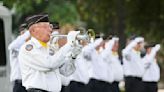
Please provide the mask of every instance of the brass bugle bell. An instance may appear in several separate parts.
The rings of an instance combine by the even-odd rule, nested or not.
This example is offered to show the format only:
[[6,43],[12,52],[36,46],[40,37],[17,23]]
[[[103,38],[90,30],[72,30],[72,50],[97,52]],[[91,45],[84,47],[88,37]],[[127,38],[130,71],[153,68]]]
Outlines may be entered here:
[[[86,33],[77,35],[77,40],[85,40],[90,41],[92,39],[90,38],[95,39],[95,33],[93,29],[88,29]],[[67,35],[60,35],[54,34],[56,35],[52,34],[51,37],[51,38],[58,37],[60,38],[67,37]]]

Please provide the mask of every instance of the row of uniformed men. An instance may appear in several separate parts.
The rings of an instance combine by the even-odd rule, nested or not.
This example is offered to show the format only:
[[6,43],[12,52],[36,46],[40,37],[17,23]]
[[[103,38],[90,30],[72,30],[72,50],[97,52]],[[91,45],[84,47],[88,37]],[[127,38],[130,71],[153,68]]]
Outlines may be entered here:
[[[11,75],[11,80],[14,84],[13,91],[16,92],[61,92],[61,85],[63,85],[62,90],[64,92],[120,92],[118,85],[120,81],[124,78],[125,84],[125,88],[126,92],[157,92],[157,83],[159,79],[160,74],[158,65],[155,58],[156,54],[160,47],[160,45],[148,45],[146,48],[146,54],[142,59],[140,55],[140,50],[144,41],[143,37],[136,37],[130,40],[130,41],[126,47],[122,52],[123,58],[123,64],[122,66],[118,56],[118,45],[119,37],[113,37],[108,41],[104,44],[103,38],[98,39],[92,43],[87,44],[84,40],[80,46],[77,42],[76,36],[80,33],[77,31],[73,31],[69,32],[67,37],[67,41],[59,47],[61,48],[55,47],[55,48],[48,44],[50,36],[53,32],[48,19],[48,15],[43,15],[41,14],[32,16],[26,19],[27,27],[28,31],[17,37],[9,46],[10,53]],[[57,29],[60,27],[52,26]],[[26,41],[29,37],[30,36],[30,40]]]
[[[160,48],[160,46],[161,45],[152,43],[145,46],[146,51],[144,56],[141,56],[141,51],[143,48],[144,38],[142,37],[135,37],[131,38],[129,43],[128,44],[125,49],[122,50],[123,60],[123,65],[121,65],[121,61],[119,60],[118,53],[118,40],[120,40],[116,37],[111,37],[113,38],[106,42],[105,47],[104,49],[99,48],[101,45],[102,40],[101,38],[83,48],[82,53],[83,56],[79,55],[78,57],[79,57],[75,63],[76,67],[76,69],[75,73],[70,76],[72,77],[68,77],[66,81],[68,82],[66,86],[68,86],[64,88],[64,92],[88,92],[86,91],[95,92],[120,92],[119,85],[118,87],[119,82],[123,81],[124,79],[125,83],[125,91],[128,92],[157,92],[158,90],[158,85],[157,85],[160,78],[160,70],[156,59],[156,55]],[[69,80],[71,81],[71,82],[68,87]]]

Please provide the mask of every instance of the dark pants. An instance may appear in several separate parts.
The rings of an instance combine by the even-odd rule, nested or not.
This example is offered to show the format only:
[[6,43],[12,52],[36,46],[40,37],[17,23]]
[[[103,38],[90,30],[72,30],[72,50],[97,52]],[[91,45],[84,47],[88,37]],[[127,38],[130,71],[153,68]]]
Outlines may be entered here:
[[144,90],[143,92],[158,92],[158,86],[157,82],[143,82]]
[[69,90],[69,86],[63,86],[62,84],[62,88],[60,92],[71,92]]
[[142,78],[136,77],[125,77],[125,92],[143,92],[144,86],[143,88],[143,83],[141,79]]
[[92,92],[113,92],[111,91],[112,89],[111,84],[104,81],[96,80],[97,79],[92,79],[89,81],[88,88],[89,86],[89,91]]
[[25,88],[25,87],[22,86],[22,81],[20,80],[16,80],[14,81],[13,92],[27,92]]
[[30,88],[26,91],[29,92],[49,92],[41,89],[31,88]]
[[79,82],[71,81],[69,87],[69,92],[88,92],[87,86],[83,83]]
[[119,86],[119,82],[115,82],[117,81],[114,82],[111,84],[112,88],[111,92],[120,92]]

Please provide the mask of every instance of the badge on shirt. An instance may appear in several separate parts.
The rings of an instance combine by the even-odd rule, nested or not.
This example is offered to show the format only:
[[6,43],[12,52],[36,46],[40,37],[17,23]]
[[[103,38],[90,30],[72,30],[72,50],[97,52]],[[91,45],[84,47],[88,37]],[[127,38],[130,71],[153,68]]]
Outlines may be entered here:
[[12,50],[12,56],[16,58],[18,55],[18,51],[14,50]]
[[33,49],[33,45],[29,44],[25,46],[27,47],[25,48],[27,51],[31,51]]

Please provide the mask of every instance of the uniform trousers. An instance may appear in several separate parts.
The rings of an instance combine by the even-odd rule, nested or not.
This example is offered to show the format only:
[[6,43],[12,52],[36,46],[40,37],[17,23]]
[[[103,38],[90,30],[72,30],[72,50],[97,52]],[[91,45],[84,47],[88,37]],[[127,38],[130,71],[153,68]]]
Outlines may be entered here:
[[69,90],[69,85],[67,86],[63,86],[62,84],[62,87],[61,92],[69,92],[70,88]]
[[25,88],[25,87],[22,86],[22,80],[16,80],[14,81],[13,92],[27,92]]
[[134,77],[128,76],[129,77],[125,77],[125,92],[143,92],[143,87],[144,89],[142,79],[138,77]]
[[115,81],[111,84],[112,90],[110,91],[115,92],[120,92],[119,86],[119,82]]
[[158,92],[158,83],[156,82],[143,82],[144,90],[143,92]]
[[88,89],[86,84],[80,82],[72,81],[71,80],[69,87],[69,92],[88,92]]
[[103,81],[95,79],[90,79],[89,84],[88,82],[88,87],[90,92],[112,92],[111,89],[112,91],[112,87],[110,83]]

